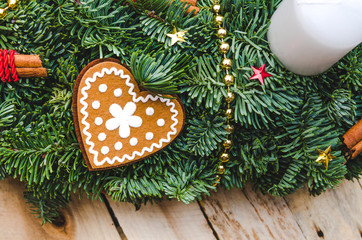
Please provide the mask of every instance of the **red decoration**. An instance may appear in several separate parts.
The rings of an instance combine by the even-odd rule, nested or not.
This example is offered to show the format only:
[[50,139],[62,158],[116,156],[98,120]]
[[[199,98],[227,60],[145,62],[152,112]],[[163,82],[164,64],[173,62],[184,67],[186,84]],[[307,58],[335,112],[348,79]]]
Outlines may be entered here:
[[11,74],[11,76],[14,82],[19,81],[18,75],[17,72],[15,65],[15,56],[14,56],[16,52],[13,50],[9,50],[10,65],[11,71],[12,76]]
[[265,71],[265,64],[263,64],[260,68],[256,68],[252,66],[251,65],[252,70],[253,68],[254,74],[249,80],[258,79],[263,86],[264,84],[264,80],[266,77],[270,77],[273,75],[271,75]]
[[29,78],[30,77],[36,77],[38,78],[43,77],[47,77],[47,69],[43,68],[41,58],[37,55],[27,55],[15,53],[17,52],[13,50],[0,50],[0,80],[4,82],[19,81],[19,77]]
[[[4,82],[11,82],[11,79],[13,79],[13,81],[18,81],[19,79],[17,75],[17,71],[15,67],[15,56],[14,58],[15,51],[13,50],[9,50],[9,53],[6,49],[4,50],[0,50],[0,79]],[[9,62],[10,64],[10,69],[9,70]],[[11,76],[10,74],[10,70],[11,69]]]

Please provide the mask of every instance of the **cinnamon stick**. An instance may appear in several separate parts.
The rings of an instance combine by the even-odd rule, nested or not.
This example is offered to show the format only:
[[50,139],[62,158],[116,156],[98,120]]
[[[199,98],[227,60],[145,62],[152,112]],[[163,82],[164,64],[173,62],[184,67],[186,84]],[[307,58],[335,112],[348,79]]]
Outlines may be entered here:
[[[38,68],[16,68],[18,76],[21,77],[27,77],[32,78],[32,77],[36,78],[43,77],[47,77],[47,69],[45,68],[40,67]],[[11,72],[11,69],[10,70]]]
[[361,141],[355,145],[350,151],[351,157],[351,159],[355,159],[362,151],[362,141]]
[[197,2],[197,0],[182,0],[180,1],[186,2],[193,6],[196,6]]
[[[40,55],[28,55],[16,54],[15,56],[14,54],[14,59],[15,67],[18,68],[37,68],[42,67],[42,62],[39,56]],[[9,60],[9,66],[10,64],[10,58]]]
[[194,13],[195,16],[200,10],[200,8],[194,6],[190,6],[187,10],[186,13],[190,13],[191,11],[195,10]]
[[197,1],[198,0],[182,0],[180,1],[186,2],[191,5],[186,12],[186,13],[190,13],[191,11],[195,10],[194,15],[196,15],[200,10],[200,8],[196,7]]
[[347,149],[351,149],[362,140],[362,120],[361,120],[349,130],[343,135],[343,140],[344,144],[349,148]]

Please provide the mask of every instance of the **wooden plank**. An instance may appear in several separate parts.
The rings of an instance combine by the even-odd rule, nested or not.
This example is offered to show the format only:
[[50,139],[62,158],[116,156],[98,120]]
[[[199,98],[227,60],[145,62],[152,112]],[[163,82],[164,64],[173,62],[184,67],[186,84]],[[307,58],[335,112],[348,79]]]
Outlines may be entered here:
[[22,184],[15,180],[7,179],[0,182],[0,233],[1,239],[23,240],[24,239],[35,239],[40,240],[45,239],[49,240],[68,239],[121,239],[115,227],[106,207],[102,202],[85,199],[81,201],[74,197],[68,208],[62,211],[65,220],[65,224],[61,226],[57,226],[50,224],[41,225],[41,220],[35,217],[30,213],[28,205],[23,198],[23,194],[24,188]]
[[84,197],[81,201],[78,197],[73,197],[70,203],[69,208],[66,209],[67,213],[65,215],[69,219],[66,227],[73,228],[74,230],[74,239],[81,240],[98,239],[117,240],[121,238],[105,205],[100,200],[92,201]]
[[357,239],[361,239],[362,227],[362,191],[358,181],[352,182],[346,180],[335,190],[329,190],[317,197],[313,197],[305,190],[299,191],[295,194],[285,197],[290,209],[296,218],[297,221],[307,239],[323,239],[334,240],[346,239],[350,240]]
[[292,214],[286,204],[285,199],[274,197],[267,195],[265,196],[260,193],[255,193],[249,184],[245,190],[234,189],[230,191],[219,189],[217,193],[212,194],[210,197],[206,198],[200,202],[213,227],[220,239],[224,239],[228,240],[235,239],[260,239],[264,240],[271,239],[276,239],[280,240],[285,239],[290,240],[305,239],[301,231]]
[[[362,210],[361,206],[362,192],[360,182],[355,181],[355,183],[344,181],[342,185],[334,191],[330,190],[318,197],[310,197],[305,188],[284,199],[254,193],[249,185],[244,191],[235,189],[231,191],[220,190],[216,193],[200,202],[219,239],[336,239],[360,239],[362,227]],[[87,199],[78,200],[75,196],[68,209],[62,211],[65,221],[65,226],[55,226],[51,224],[41,225],[41,221],[29,213],[29,208],[22,196],[24,189],[22,184],[14,180],[8,179],[0,182],[0,239],[121,239],[104,204],[99,201],[93,202]],[[140,211],[135,212],[134,208],[131,204],[109,201],[123,230],[128,239],[216,239],[197,203],[188,205],[175,201],[164,201],[160,204],[143,206]]]
[[137,212],[132,204],[116,202],[109,199],[110,204],[117,218],[122,229],[128,240],[138,239],[145,239],[150,240],[154,239],[161,240],[191,239],[210,240],[215,239],[212,231],[203,215],[202,211],[197,203],[192,203],[188,205],[174,200],[171,201],[165,200],[158,204],[142,206]]

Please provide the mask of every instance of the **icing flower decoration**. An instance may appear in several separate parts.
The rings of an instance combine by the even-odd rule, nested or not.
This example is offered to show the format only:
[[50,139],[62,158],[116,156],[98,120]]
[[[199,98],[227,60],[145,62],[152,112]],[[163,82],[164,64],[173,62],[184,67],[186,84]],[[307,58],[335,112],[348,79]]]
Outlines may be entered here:
[[123,109],[120,105],[116,104],[112,104],[109,109],[110,114],[115,118],[113,118],[109,119],[106,123],[106,128],[111,131],[115,130],[119,127],[119,134],[121,138],[128,138],[130,135],[130,127],[139,128],[142,124],[142,118],[138,116],[133,116],[136,110],[136,104],[132,102],[128,102]]

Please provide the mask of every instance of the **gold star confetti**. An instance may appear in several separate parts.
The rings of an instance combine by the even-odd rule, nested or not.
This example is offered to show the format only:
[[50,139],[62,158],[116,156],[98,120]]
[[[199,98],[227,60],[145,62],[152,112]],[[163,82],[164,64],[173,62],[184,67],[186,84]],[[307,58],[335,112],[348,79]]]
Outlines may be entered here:
[[167,36],[171,38],[171,45],[172,47],[175,43],[180,42],[186,42],[186,39],[185,41],[184,37],[187,32],[188,31],[183,31],[177,32],[177,30],[175,27],[172,34],[167,34]]
[[316,150],[319,152],[319,155],[316,161],[318,163],[323,163],[325,166],[327,170],[328,168],[329,161],[330,161],[335,158],[337,158],[331,154],[331,146],[330,146],[324,151],[323,151],[319,149]]

